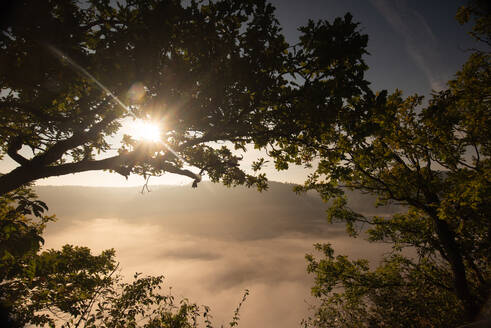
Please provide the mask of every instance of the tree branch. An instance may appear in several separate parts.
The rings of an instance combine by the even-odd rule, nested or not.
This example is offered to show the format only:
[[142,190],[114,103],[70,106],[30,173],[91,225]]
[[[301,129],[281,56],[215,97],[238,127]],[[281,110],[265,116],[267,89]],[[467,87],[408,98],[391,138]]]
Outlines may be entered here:
[[4,175],[0,176],[0,196],[25,184],[38,179],[75,173],[97,170],[112,170],[126,177],[130,174],[133,167],[139,164],[148,164],[158,170],[175,174],[186,176],[194,180],[196,183],[201,181],[201,177],[190,170],[180,168],[168,162],[166,154],[156,157],[146,157],[142,155],[141,151],[135,150],[136,151],[126,153],[100,160],[85,160],[53,166],[42,166],[35,162],[30,161],[28,166],[21,166]]
[[50,148],[45,151],[44,153],[34,157],[31,161],[33,163],[39,164],[43,166],[48,165],[60,159],[66,151],[77,147],[93,139],[107,127],[107,125],[114,121],[116,117],[114,113],[110,114],[103,119],[97,123],[88,131],[75,134],[71,137],[65,140],[58,142]]
[[16,136],[18,137],[11,138],[9,142],[7,150],[7,154],[15,161],[21,165],[25,165],[30,161],[19,154],[18,155],[18,151],[22,148],[22,139],[20,136]]

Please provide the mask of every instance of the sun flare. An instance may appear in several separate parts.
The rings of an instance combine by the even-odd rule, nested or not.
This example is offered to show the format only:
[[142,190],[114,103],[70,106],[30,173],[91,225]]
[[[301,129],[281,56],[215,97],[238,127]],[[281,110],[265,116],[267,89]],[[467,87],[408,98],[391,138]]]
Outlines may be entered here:
[[161,128],[159,124],[155,122],[141,120],[137,120],[132,123],[131,131],[131,135],[133,139],[144,141],[157,142],[161,141]]

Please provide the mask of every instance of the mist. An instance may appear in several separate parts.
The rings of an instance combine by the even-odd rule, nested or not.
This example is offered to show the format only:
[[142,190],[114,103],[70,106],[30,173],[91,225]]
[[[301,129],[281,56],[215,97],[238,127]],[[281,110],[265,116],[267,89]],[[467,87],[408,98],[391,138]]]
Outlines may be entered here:
[[[326,223],[326,205],[314,194],[295,195],[290,184],[271,183],[270,190],[261,193],[244,187],[228,188],[210,183],[201,183],[197,189],[186,186],[158,186],[142,194],[139,188],[105,188],[65,186],[61,187],[37,187],[36,191],[57,217],[57,221],[48,225],[45,234],[45,249],[58,248],[65,244],[90,247],[94,253],[114,247],[124,277],[129,280],[136,271],[148,275],[165,275],[166,284],[175,296],[188,298],[193,302],[211,306],[215,325],[225,324],[230,321],[245,289],[250,289],[250,294],[240,313],[239,327],[298,327],[301,319],[309,315],[309,307],[316,301],[309,295],[313,280],[306,272],[305,254],[313,251],[313,243],[330,242],[338,254],[348,255],[353,258],[368,258],[374,266],[389,249],[385,245],[367,243],[363,238],[348,238],[343,225]],[[399,207],[378,209],[373,206],[374,198],[351,192],[349,196],[351,207],[365,213],[394,213]]]

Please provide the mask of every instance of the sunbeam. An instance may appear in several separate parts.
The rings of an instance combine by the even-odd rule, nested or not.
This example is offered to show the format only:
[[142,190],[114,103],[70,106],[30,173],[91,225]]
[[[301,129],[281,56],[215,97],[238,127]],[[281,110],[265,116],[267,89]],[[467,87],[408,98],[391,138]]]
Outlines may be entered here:
[[[108,95],[129,114],[138,121],[142,121],[137,118],[135,114],[113,93],[84,68],[78,64],[76,62],[56,48],[54,46],[48,45],[48,48],[54,55],[67,62],[76,70],[94,83],[103,91]],[[157,142],[161,144],[176,157],[183,162],[187,162],[182,157],[161,139],[161,133],[160,129],[156,123],[150,123],[152,124],[141,122],[142,126],[137,128],[137,133],[142,139]],[[197,180],[201,180],[201,177],[197,174],[195,174]]]

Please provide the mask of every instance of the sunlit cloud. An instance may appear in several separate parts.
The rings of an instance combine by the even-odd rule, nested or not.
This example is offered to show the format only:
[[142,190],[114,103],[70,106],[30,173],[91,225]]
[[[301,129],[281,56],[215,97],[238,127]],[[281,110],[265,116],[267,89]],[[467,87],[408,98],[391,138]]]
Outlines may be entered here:
[[348,254],[358,258],[366,257],[374,259],[388,248],[384,245],[371,245],[361,239],[349,240],[343,235],[331,234],[319,224],[318,228],[325,231],[325,238],[303,234],[292,235],[288,233],[272,238],[232,242],[219,236],[203,237],[174,232],[163,216],[161,225],[148,223],[123,221],[119,219],[86,219],[79,221],[70,221],[70,225],[65,229],[46,234],[46,248],[58,248],[67,242],[90,247],[95,252],[110,248],[115,248],[122,268],[122,274],[129,279],[136,272],[154,275],[165,275],[166,286],[172,286],[173,293],[179,297],[188,297],[193,301],[211,306],[215,322],[218,326],[230,319],[244,289],[252,291],[241,313],[240,327],[298,327],[300,320],[308,315],[308,304],[315,301],[310,294],[312,279],[306,271],[305,253],[312,252],[312,244],[316,242],[331,242],[340,254]]

